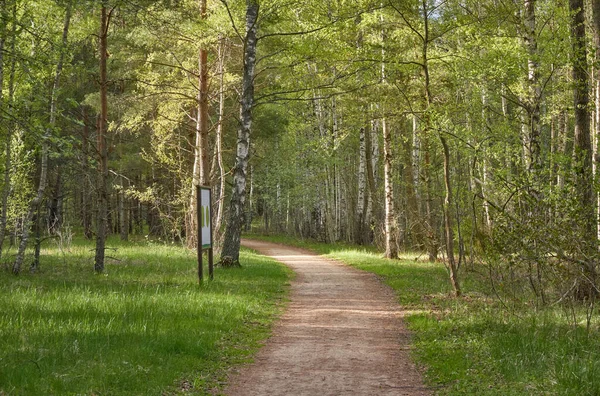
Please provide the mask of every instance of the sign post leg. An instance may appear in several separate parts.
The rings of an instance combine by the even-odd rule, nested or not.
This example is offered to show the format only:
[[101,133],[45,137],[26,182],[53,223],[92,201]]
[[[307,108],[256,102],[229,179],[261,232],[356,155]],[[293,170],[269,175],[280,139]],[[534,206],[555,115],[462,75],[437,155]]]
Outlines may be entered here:
[[208,251],[209,278],[211,280],[215,279],[214,278],[214,274],[213,255],[213,248],[211,247]]
[[198,249],[198,273],[199,283],[202,284],[203,282],[203,250],[200,246]]
[[202,217],[201,194],[201,190],[200,186],[197,186],[196,205],[196,211],[197,233],[197,241],[198,239],[197,250],[198,272],[199,284],[202,284],[203,280],[203,266],[202,257],[203,253],[202,242],[201,236],[202,238]]

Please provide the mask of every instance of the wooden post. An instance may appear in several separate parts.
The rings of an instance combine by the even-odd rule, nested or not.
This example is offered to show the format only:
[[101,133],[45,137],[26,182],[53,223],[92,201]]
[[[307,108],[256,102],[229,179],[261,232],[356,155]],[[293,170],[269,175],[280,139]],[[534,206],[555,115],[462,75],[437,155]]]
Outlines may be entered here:
[[213,255],[213,250],[212,245],[211,247],[208,251],[209,269],[209,279],[212,280],[214,279],[214,274]]

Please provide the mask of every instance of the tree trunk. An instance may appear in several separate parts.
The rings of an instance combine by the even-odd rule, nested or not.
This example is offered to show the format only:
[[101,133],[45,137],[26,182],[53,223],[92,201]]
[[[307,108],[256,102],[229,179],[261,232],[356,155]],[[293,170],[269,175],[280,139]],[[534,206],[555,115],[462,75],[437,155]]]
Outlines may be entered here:
[[454,255],[454,231],[451,211],[452,207],[452,193],[451,182],[450,159],[449,147],[445,138],[440,134],[440,139],[443,147],[444,157],[444,178],[446,193],[443,207],[444,217],[444,222],[447,258],[447,266],[450,273],[450,280],[454,291],[454,295],[458,297],[461,295],[461,291],[458,276],[458,270]]
[[127,215],[128,212],[126,206],[126,196],[124,186],[121,182],[121,187],[118,192],[118,203],[119,217],[119,221],[120,241],[127,241],[128,237],[129,229]]
[[378,155],[378,148],[377,135],[373,135],[378,131],[376,130],[377,122],[371,122],[371,128],[366,134],[366,165],[368,190],[366,207],[365,226],[365,243],[369,244],[373,242],[373,209],[374,201],[377,197],[376,192],[376,174]]
[[[412,244],[411,248],[422,249],[425,231],[424,230],[418,204],[417,192],[417,185],[414,183],[418,182],[418,178],[414,178],[413,160],[414,156],[413,151],[414,144],[412,139],[409,138],[404,141],[405,166],[404,169],[404,181],[406,194],[407,212],[407,232],[409,233]],[[413,132],[413,140],[417,135]],[[413,131],[416,130],[413,125]]]
[[[595,128],[594,132],[595,140],[593,148],[594,153],[593,158],[593,178],[597,183],[598,177],[598,155],[600,131],[600,51],[600,0],[592,0],[593,24],[594,38],[596,61],[594,72],[596,83],[596,103],[595,124]],[[596,199],[597,210],[596,217],[597,238],[600,239],[600,195],[597,194]]]
[[13,264],[12,271],[15,275],[20,273],[21,267],[24,260],[25,250],[28,242],[31,223],[35,214],[38,210],[44,196],[44,192],[47,184],[48,164],[50,145],[50,139],[56,122],[57,104],[57,99],[63,65],[64,57],[67,45],[69,27],[71,18],[71,5],[67,4],[59,58],[56,69],[50,97],[50,115],[49,124],[42,138],[42,146],[40,164],[40,175],[38,187],[36,194],[30,203],[27,214],[24,219],[22,237],[18,249],[17,255]]
[[385,258],[395,259],[398,258],[398,254],[396,242],[397,227],[396,224],[394,204],[394,196],[392,174],[392,157],[391,144],[392,142],[390,130],[388,129],[386,120],[384,117],[381,123],[382,127],[384,148],[384,173],[385,195]]
[[355,243],[361,245],[365,243],[365,239],[364,235],[365,231],[365,222],[366,198],[367,194],[366,189],[366,164],[367,160],[366,145],[365,128],[361,126],[359,134],[359,156],[358,179],[358,191],[356,211],[355,232]]
[[524,36],[525,45],[528,53],[528,73],[526,97],[524,101],[527,117],[524,123],[524,142],[525,162],[527,170],[534,173],[534,180],[541,165],[540,162],[540,106],[539,102],[541,94],[541,87],[539,83],[538,59],[539,57],[537,45],[536,24],[535,8],[536,0],[526,0],[525,4],[524,25],[525,29]]
[[244,223],[244,212],[246,189],[246,174],[250,151],[249,152],[254,96],[254,74],[256,62],[256,54],[259,4],[257,0],[246,0],[246,34],[244,42],[244,58],[243,85],[241,103],[241,125],[238,131],[236,163],[234,169],[234,184],[230,204],[228,221],[225,233],[223,248],[221,254],[221,264],[239,265],[239,256],[241,233],[241,228]]
[[90,196],[89,191],[91,186],[89,182],[89,122],[87,109],[84,105],[82,108],[83,118],[82,156],[82,198],[82,222],[85,239],[91,239],[93,235],[92,230],[92,223],[90,203]]
[[225,98],[224,75],[225,53],[225,38],[221,36],[219,47],[218,71],[219,77],[219,108],[217,128],[216,139],[217,162],[219,170],[219,185],[218,204],[214,230],[214,234],[219,238],[222,221],[225,198],[225,186],[226,178],[223,161],[222,150],[223,125],[225,114]]
[[424,162],[423,173],[425,181],[426,216],[427,242],[427,248],[430,262],[436,261],[438,253],[438,239],[436,233],[436,224],[432,203],[432,184],[431,169],[430,136],[432,128],[431,122],[430,109],[432,102],[432,97],[430,83],[429,58],[428,55],[430,38],[429,25],[429,12],[427,0],[422,0],[422,5],[424,28],[424,34],[422,37],[423,44],[422,49],[422,65],[424,77],[424,91],[425,106],[423,118],[423,139],[422,139],[424,154]]
[[[194,162],[190,204],[189,208],[186,234],[188,247],[196,246],[199,237],[197,234],[197,216],[196,209],[197,195],[197,185],[209,186],[210,182],[208,131],[209,131],[208,114],[208,53],[206,49],[201,47],[199,51],[198,62],[199,73],[198,82],[197,111],[194,153]],[[206,21],[207,15],[207,0],[200,0],[199,4],[201,19]]]
[[108,222],[108,161],[107,138],[107,121],[108,115],[107,92],[108,83],[107,74],[107,39],[110,17],[107,11],[106,4],[103,0],[101,7],[101,19],[99,37],[100,82],[100,101],[101,105],[97,131],[97,150],[99,158],[98,167],[97,200],[98,209],[97,213],[96,236],[95,262],[94,269],[96,273],[102,273],[104,270],[105,250]]
[[584,0],[569,0],[570,9],[574,16],[571,23],[573,62],[574,103],[575,131],[574,147],[575,155],[574,167],[576,180],[576,193],[580,204],[582,221],[580,235],[583,245],[583,261],[587,263],[583,270],[585,278],[579,288],[578,293],[579,297],[586,298],[596,294],[594,287],[596,283],[596,269],[593,256],[596,252],[596,223],[594,213],[594,203],[592,165],[592,149],[590,135],[589,90],[589,80],[587,72],[587,58]]
[[49,206],[48,215],[47,214],[48,229],[52,235],[58,234],[62,225],[63,215],[63,192],[62,171],[60,163],[56,168],[56,179],[54,187],[52,191],[52,195]]
[[[12,191],[11,178],[11,170],[12,166],[11,159],[11,147],[13,130],[12,121],[9,123],[1,123],[6,126],[5,166],[4,173],[4,182],[2,196],[2,205],[0,215],[0,258],[2,254],[2,249],[6,233],[8,206],[8,200]],[[4,104],[3,91],[5,70],[3,57],[5,44],[8,34],[7,24],[5,22],[0,31],[0,115],[4,112]],[[14,94],[15,58],[12,56],[11,65],[11,69],[8,86],[8,112],[12,111],[11,110]],[[8,21],[8,10],[5,0],[0,0],[0,16],[4,21]],[[16,28],[14,20],[12,24],[11,53],[14,53]],[[16,5],[13,5],[14,9],[16,9]]]

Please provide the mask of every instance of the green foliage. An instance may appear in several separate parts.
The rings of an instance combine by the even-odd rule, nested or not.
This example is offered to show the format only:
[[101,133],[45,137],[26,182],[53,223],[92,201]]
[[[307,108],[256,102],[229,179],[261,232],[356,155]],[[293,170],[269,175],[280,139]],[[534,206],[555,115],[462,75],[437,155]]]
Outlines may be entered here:
[[219,387],[229,367],[247,361],[268,333],[271,321],[280,310],[290,272],[278,264],[249,252],[242,252],[243,269],[234,270],[216,270],[215,280],[198,286],[194,253],[175,246],[148,241],[125,245],[111,239],[106,274],[93,276],[91,245],[77,240],[68,250],[59,250],[52,241],[42,252],[42,269],[35,275],[23,274],[16,278],[6,270],[0,271],[0,294],[3,306],[0,318],[0,393],[26,395],[49,394],[84,394],[139,395],[173,393],[189,388],[189,394],[204,394]]

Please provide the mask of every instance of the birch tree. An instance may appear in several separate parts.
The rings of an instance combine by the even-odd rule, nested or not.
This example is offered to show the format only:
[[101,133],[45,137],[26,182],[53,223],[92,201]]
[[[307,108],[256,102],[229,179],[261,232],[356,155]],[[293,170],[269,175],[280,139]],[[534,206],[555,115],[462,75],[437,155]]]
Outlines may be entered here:
[[257,38],[259,6],[258,0],[246,0],[245,33],[243,38],[244,50],[242,84],[242,94],[240,104],[240,126],[238,130],[236,156],[234,170],[233,188],[230,203],[229,212],[221,255],[221,265],[239,265],[239,253],[242,227],[244,223],[246,188],[246,176],[250,151],[250,139],[252,126],[254,97],[254,75],[256,63]]
[[[48,125],[42,137],[40,165],[40,173],[37,191],[35,196],[29,205],[28,211],[25,217],[23,230],[16,257],[12,267],[12,271],[15,275],[20,273],[25,254],[25,250],[29,239],[29,228],[35,214],[42,202],[47,183],[48,167],[48,163],[50,152],[50,140],[53,134],[56,123],[59,90],[64,60],[67,48],[69,28],[71,19],[71,4],[67,3],[65,14],[61,45],[50,95],[50,99],[49,120]],[[32,270],[37,269],[32,266]]]

